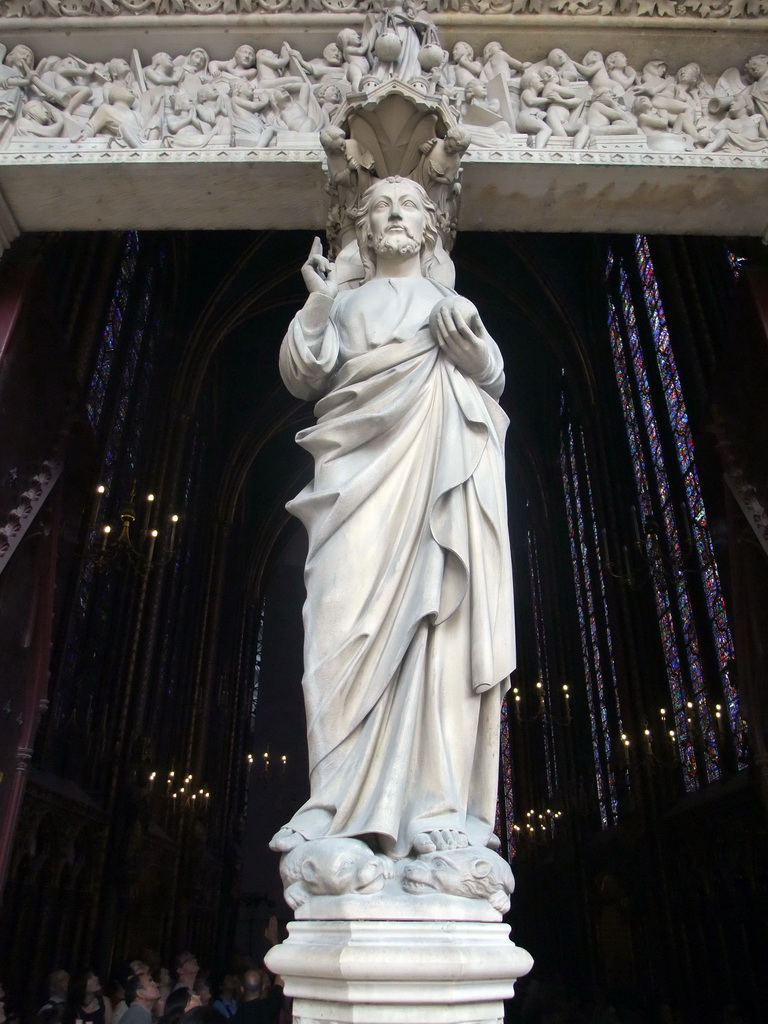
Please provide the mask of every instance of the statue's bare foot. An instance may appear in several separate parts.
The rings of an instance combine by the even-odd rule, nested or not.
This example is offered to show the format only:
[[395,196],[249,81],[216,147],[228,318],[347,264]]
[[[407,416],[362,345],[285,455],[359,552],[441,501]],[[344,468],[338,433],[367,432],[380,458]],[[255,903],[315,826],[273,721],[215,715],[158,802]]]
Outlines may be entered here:
[[468,837],[462,832],[456,829],[448,828],[444,829],[436,829],[419,833],[414,838],[412,846],[416,855],[430,853],[439,850],[450,850],[466,848],[469,844]]
[[306,841],[304,836],[287,826],[283,826],[272,838],[269,845],[273,851],[281,853],[287,853],[294,849],[302,843]]

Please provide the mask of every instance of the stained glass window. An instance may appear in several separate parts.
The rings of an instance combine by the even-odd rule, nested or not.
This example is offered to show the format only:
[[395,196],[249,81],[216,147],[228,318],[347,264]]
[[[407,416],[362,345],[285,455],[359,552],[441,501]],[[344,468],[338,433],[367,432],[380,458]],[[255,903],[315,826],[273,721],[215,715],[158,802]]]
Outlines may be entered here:
[[86,400],[87,414],[92,427],[96,429],[100,423],[108,390],[116,352],[119,342],[126,308],[136,270],[139,244],[137,231],[130,231],[127,235],[117,281],[110,303],[101,341],[97,353]]
[[579,629],[594,766],[594,776],[601,821],[604,828],[617,820],[618,812],[614,743],[623,730],[613,655],[613,646],[595,509],[583,435],[571,422],[565,422],[561,436],[561,471],[563,480]]
[[514,822],[515,808],[513,786],[513,774],[509,717],[508,695],[502,706],[500,745],[501,753],[501,781],[499,798],[497,802],[495,834],[506,841],[505,855],[509,860],[515,853],[514,834]]
[[[718,745],[705,661],[714,650],[722,692],[734,736],[741,730],[737,692],[730,677],[733,646],[695,463],[694,447],[681,385],[647,239],[639,235],[634,245],[634,260],[611,253],[608,265],[609,278],[608,320],[615,373],[620,394],[634,475],[639,514],[635,529],[638,549],[644,556],[653,590],[673,712],[674,735],[686,789],[720,777]],[[695,603],[703,597],[709,636],[702,631],[701,617],[695,614]]]
[[535,684],[536,692],[534,696],[541,733],[546,783],[546,795],[550,799],[558,788],[558,771],[554,733],[554,724],[551,703],[552,693],[545,632],[545,617],[542,596],[542,584],[536,538],[533,530],[528,530],[528,541],[529,576],[531,581],[535,636],[537,678]]

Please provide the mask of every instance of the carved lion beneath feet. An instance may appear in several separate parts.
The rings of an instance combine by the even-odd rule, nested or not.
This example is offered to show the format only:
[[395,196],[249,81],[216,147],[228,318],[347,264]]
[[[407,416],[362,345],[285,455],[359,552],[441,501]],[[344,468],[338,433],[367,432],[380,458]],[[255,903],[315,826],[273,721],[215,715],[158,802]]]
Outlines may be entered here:
[[422,855],[405,865],[402,875],[402,888],[410,894],[419,895],[429,892],[436,892],[475,899],[486,899],[494,909],[503,914],[510,908],[509,896],[514,888],[514,878],[510,867],[500,856],[488,849],[477,847],[467,847],[461,849],[434,852]]
[[280,872],[285,888],[285,900],[293,910],[305,903],[310,896],[360,894],[372,894],[381,890],[387,877],[392,875],[391,862],[374,854],[368,846],[360,840],[349,838],[325,838],[301,843],[281,858]]

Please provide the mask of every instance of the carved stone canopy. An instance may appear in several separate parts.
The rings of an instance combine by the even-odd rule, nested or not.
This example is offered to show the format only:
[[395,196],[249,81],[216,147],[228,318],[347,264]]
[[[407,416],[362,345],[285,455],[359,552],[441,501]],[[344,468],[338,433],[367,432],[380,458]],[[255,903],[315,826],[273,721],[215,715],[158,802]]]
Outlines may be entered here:
[[375,88],[363,98],[345,100],[334,122],[347,129],[348,135],[372,153],[375,163],[376,176],[383,178],[392,175],[410,175],[418,162],[420,146],[436,136],[444,137],[448,128],[459,124],[456,115],[443,100],[426,96],[411,85],[393,79]]

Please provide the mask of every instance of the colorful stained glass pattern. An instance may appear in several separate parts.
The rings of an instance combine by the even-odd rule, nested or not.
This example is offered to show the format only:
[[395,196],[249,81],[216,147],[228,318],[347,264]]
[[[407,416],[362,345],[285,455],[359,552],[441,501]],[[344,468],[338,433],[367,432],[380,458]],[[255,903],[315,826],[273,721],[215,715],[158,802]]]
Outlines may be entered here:
[[506,838],[506,856],[509,860],[515,854],[514,831],[514,808],[513,777],[508,702],[506,698],[502,705],[500,745],[501,751],[501,791],[497,805],[495,832],[497,836]]
[[137,232],[132,231],[127,233],[124,251],[114,292],[110,304],[100,346],[98,350],[86,400],[87,414],[92,427],[96,429],[101,420],[126,308],[136,270],[139,242]]
[[578,452],[573,424],[569,423],[561,436],[561,471],[563,480],[574,580],[593,753],[596,788],[602,826],[606,827],[617,820],[618,808],[614,763],[611,719],[615,716],[620,732],[621,719],[612,653],[612,646],[592,494],[587,470],[586,455],[580,434]]
[[[737,691],[730,675],[730,667],[734,657],[734,648],[695,463],[693,440],[683,399],[681,383],[676,365],[647,239],[638,235],[635,246],[637,262],[642,281],[647,313],[653,333],[656,357],[674,441],[678,464],[683,477],[686,501],[680,512],[685,519],[684,528],[696,551],[720,674],[720,682],[731,727],[739,748],[743,746],[742,725]],[[686,624],[692,618],[686,592],[683,596],[683,613]],[[675,534],[673,541],[675,555],[680,556],[680,538]],[[714,745],[714,732],[710,718],[711,741]]]
[[[644,373],[641,355],[633,360],[632,355],[640,352],[634,311],[625,270],[621,265],[620,289],[622,322],[613,300],[609,297],[609,325],[616,377],[620,392],[639,501],[640,514],[643,522],[654,517],[649,480],[653,480],[660,501],[668,503],[669,488],[663,462],[650,464],[645,452],[640,427],[641,417],[649,426],[651,447],[658,441],[657,425],[649,406],[644,408],[645,415],[637,416],[630,367]],[[685,684],[683,676],[669,593],[661,566],[661,554],[650,536],[646,536],[646,551],[653,573],[655,599],[674,715],[676,738],[686,789],[696,789],[698,772],[694,748],[687,725]],[[622,325],[628,337],[634,337],[636,344],[632,346],[629,362],[625,353]]]
[[[720,777],[720,755],[704,665],[704,650],[714,652],[725,704],[738,748],[741,725],[738,695],[730,675],[733,658],[733,645],[695,462],[694,445],[673,350],[647,239],[639,235],[635,241],[635,263],[611,252],[607,267],[614,287],[609,289],[608,318],[614,367],[619,388],[637,490],[644,554],[650,570],[674,716],[674,734],[687,790]],[[703,600],[709,622],[709,637],[694,613],[694,596]],[[689,569],[691,555],[696,556],[697,572]],[[684,495],[685,500],[675,502],[673,494]]]
[[533,531],[528,531],[528,552],[532,593],[536,647],[538,712],[541,724],[548,797],[552,797],[558,786],[558,773],[554,741],[550,678],[544,623],[541,578],[536,540]]

